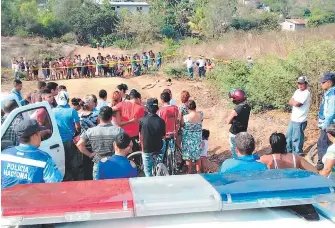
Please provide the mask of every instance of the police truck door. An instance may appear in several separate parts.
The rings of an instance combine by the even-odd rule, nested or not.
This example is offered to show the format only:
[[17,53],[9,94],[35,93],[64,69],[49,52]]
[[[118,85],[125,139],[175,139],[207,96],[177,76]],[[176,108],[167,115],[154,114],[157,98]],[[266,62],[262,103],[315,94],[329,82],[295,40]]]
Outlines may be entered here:
[[[65,169],[65,160],[64,149],[55,118],[50,106],[47,102],[40,102],[16,108],[9,114],[3,123],[1,127],[1,142],[8,142],[6,131],[13,131],[13,125],[19,121],[13,121],[17,118],[22,118],[26,119],[28,118],[32,119],[43,118],[43,123],[46,128],[50,130],[51,133],[46,135],[42,138],[40,149],[50,154],[57,166],[61,173],[64,175]],[[1,150],[6,149],[2,147]]]

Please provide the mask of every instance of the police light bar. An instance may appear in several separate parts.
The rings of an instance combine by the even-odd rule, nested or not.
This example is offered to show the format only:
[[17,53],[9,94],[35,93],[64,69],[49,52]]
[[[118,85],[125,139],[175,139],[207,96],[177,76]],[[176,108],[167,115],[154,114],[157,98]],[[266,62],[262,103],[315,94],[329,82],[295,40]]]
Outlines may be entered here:
[[45,224],[108,219],[115,219],[147,216],[201,212],[286,206],[293,205],[300,205],[335,201],[335,183],[331,180],[325,178],[311,172],[300,170],[288,169],[286,170],[273,170],[226,174],[187,175],[145,178],[137,178],[113,180],[68,182],[48,184],[19,185],[2,191],[2,225],[18,225]]
[[108,219],[119,218],[129,218],[134,216],[133,212],[134,210],[132,195],[128,179],[120,179],[116,180],[88,181],[69,182],[40,184],[19,185],[6,189],[2,191],[1,205],[2,213],[2,225],[9,225],[18,224],[22,225],[43,224],[83,221]]

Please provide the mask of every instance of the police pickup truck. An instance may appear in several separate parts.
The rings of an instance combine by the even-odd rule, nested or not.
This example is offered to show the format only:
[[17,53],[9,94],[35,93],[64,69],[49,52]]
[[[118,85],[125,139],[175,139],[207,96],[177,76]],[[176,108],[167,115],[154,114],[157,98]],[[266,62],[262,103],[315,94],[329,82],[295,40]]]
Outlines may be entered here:
[[[324,228],[335,227],[335,183],[331,180],[307,171],[292,169],[273,170],[226,174],[215,174],[166,176],[147,178],[142,177],[126,179],[38,184],[19,185],[3,190],[1,194],[1,227],[10,227],[24,225],[33,225],[50,224],[54,227],[93,227],[98,228],[121,227],[168,227],[175,228],[184,227],[203,228],[242,227],[242,226],[262,228],[276,225],[286,227],[320,227]],[[2,144],[7,140],[3,138],[15,118],[21,115],[25,118],[33,118],[36,110],[42,108],[46,109],[50,123],[51,136],[42,140],[41,149],[49,153],[57,164],[61,172],[64,173],[64,151],[55,119],[47,102],[42,102],[17,108],[7,115],[1,127]],[[7,100],[16,99],[7,96]]]
[[[13,143],[8,136],[7,132],[11,130],[13,121],[17,118],[29,119],[30,118],[35,118],[36,110],[41,109],[45,109],[47,114],[46,121],[48,122],[47,127],[52,133],[46,137],[42,138],[40,149],[50,154],[57,166],[61,173],[64,175],[65,171],[65,158],[64,149],[57,125],[56,120],[51,110],[50,105],[46,102],[40,102],[23,106],[22,107],[20,103],[15,95],[8,93],[1,93],[1,115],[2,119],[1,132],[1,150],[13,145]],[[4,105],[9,101],[15,101],[19,107],[8,113],[3,112]]]

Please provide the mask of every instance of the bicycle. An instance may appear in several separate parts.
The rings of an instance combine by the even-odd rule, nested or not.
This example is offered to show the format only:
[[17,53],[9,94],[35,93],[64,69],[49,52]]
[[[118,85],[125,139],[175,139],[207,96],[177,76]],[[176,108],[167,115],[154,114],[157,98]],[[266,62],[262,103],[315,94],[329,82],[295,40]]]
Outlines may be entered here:
[[163,139],[163,147],[161,151],[163,153],[159,154],[153,154],[153,165],[152,172],[153,176],[169,176],[169,173],[167,168],[164,163],[166,153],[166,143]]
[[131,152],[127,157],[127,159],[134,162],[136,166],[138,174],[138,177],[143,177],[145,176],[144,172],[144,168],[142,156],[142,151],[138,151],[134,152]]
[[[165,140],[163,143],[162,154],[153,154],[153,165],[152,172],[153,176],[165,176],[169,175],[168,169],[166,167],[164,163],[166,151],[166,145]],[[142,155],[143,151],[138,151],[130,153],[127,157],[129,161],[133,161],[135,164],[137,168],[138,174],[139,177],[143,177],[145,176],[144,171],[144,167]]]
[[166,161],[166,165],[170,175],[175,175],[182,171],[183,167],[182,153],[181,150],[177,144],[176,146],[176,140],[174,136],[170,136],[165,139],[166,143],[166,148],[167,146],[166,152],[167,156]]

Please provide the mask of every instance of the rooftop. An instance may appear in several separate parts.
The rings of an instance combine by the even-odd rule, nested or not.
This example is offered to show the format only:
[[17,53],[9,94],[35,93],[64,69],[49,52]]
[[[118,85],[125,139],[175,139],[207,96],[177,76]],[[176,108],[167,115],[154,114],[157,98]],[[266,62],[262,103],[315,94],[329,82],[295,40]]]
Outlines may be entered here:
[[111,5],[122,6],[151,6],[146,2],[110,2]]
[[286,21],[291,23],[298,24],[306,24],[307,23],[306,20],[302,19],[286,19]]

